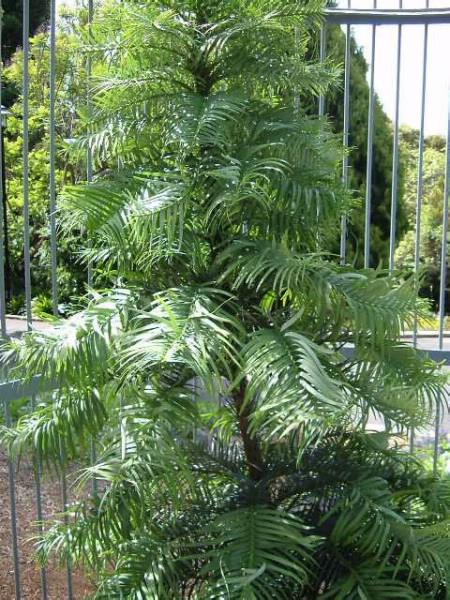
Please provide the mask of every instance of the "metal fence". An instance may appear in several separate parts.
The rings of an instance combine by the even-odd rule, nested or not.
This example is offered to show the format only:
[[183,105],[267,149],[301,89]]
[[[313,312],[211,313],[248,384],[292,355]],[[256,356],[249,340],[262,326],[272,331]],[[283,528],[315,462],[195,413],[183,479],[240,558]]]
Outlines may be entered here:
[[[371,25],[371,42],[369,76],[369,103],[367,119],[367,150],[364,233],[364,267],[375,266],[370,264],[372,203],[372,184],[374,152],[375,76],[377,31],[381,26],[397,26],[396,80],[395,87],[395,114],[393,126],[393,152],[389,252],[389,267],[392,271],[395,267],[395,250],[397,241],[397,225],[399,190],[400,146],[400,96],[402,41],[403,27],[410,25],[423,25],[423,49],[422,64],[417,66],[421,79],[420,126],[418,152],[414,264],[417,272],[420,267],[420,247],[422,228],[422,206],[424,187],[425,120],[426,112],[429,35],[430,25],[450,25],[450,9],[429,9],[429,0],[423,9],[404,9],[400,0],[398,8],[387,10],[377,9],[377,0],[373,0],[373,9],[351,9],[351,0],[347,0],[348,8],[328,9],[327,21],[329,25],[340,25],[345,27],[346,43],[344,61],[344,120],[343,143],[347,147],[349,142],[351,102],[350,94],[351,72],[351,48],[352,26]],[[445,360],[450,366],[450,352],[444,349],[448,256],[448,220],[450,172],[450,93],[449,91],[446,148],[445,188],[442,200],[443,204],[443,231],[441,243],[439,306],[439,331],[435,345],[429,347],[434,359]],[[341,243],[340,250],[342,263],[346,261],[347,251],[347,222],[343,219],[341,230]],[[345,153],[343,161],[343,181],[348,186],[349,158]],[[323,60],[326,55],[326,27],[320,39],[320,55]],[[416,321],[411,340],[416,347],[418,341],[418,325]],[[319,100],[319,115],[324,113],[324,99]]]
[[[364,240],[364,266],[370,266],[372,199],[372,179],[374,162],[375,108],[375,61],[378,28],[389,26],[397,28],[396,78],[395,91],[395,116],[393,126],[393,149],[389,259],[389,269],[395,269],[395,250],[397,242],[397,221],[399,194],[400,144],[400,111],[402,36],[405,26],[421,25],[423,33],[423,50],[422,63],[418,69],[421,79],[421,99],[417,173],[415,240],[415,269],[420,267],[420,251],[422,206],[424,182],[425,119],[427,108],[427,90],[428,46],[430,30],[437,25],[448,25],[450,35],[450,9],[430,9],[428,1],[423,9],[409,10],[403,9],[401,0],[398,9],[384,10],[378,9],[376,0],[372,10],[352,9],[350,0],[346,9],[328,9],[327,22],[320,37],[320,60],[326,59],[327,27],[339,25],[345,30],[344,80],[343,143],[348,146],[350,135],[352,64],[351,40],[353,27],[364,25],[371,27],[371,59],[369,69],[369,104],[367,118],[367,150]],[[29,34],[29,0],[23,0],[23,205],[24,231],[24,280],[26,315],[24,329],[33,329],[30,244],[29,141]],[[48,200],[50,231],[52,299],[54,314],[58,311],[56,204],[57,193],[55,176],[57,141],[55,128],[56,92],[56,31],[57,27],[56,0],[50,0],[50,25],[48,29],[50,53],[50,77],[48,82],[50,101],[49,138],[50,181]],[[427,349],[432,358],[450,363],[450,350],[445,348],[445,328],[448,251],[447,233],[450,184],[450,94],[446,154],[445,191],[443,195],[443,231],[441,243],[441,266],[439,304],[439,330],[434,343]],[[16,599],[25,597],[21,590],[21,551],[18,532],[16,486],[16,466],[10,461],[8,465],[8,484],[10,499],[11,531],[13,570]],[[0,381],[0,398],[3,403],[6,425],[11,423],[11,401],[29,397],[32,406],[39,392],[39,383],[36,379],[26,384],[19,381]],[[6,313],[6,304],[3,214],[0,210],[0,332],[3,338],[11,333],[8,329],[9,319]],[[36,516],[41,522],[43,515],[40,471],[37,465],[35,477]],[[347,259],[348,225],[344,217],[341,226],[340,249],[342,263]],[[436,428],[431,436],[437,458],[443,415],[436,415]],[[352,155],[344,154],[341,177],[348,186]],[[41,569],[41,596],[46,600],[49,596],[46,570]],[[71,600],[74,596],[71,566],[67,570],[67,598]],[[61,508],[67,507],[68,497],[64,475],[61,479]],[[86,178],[91,181],[93,174],[92,161],[89,152],[86,158],[87,169]],[[421,345],[417,322],[410,340],[415,345]],[[322,97],[319,101],[319,114],[326,113],[327,99]],[[93,16],[93,0],[88,1],[88,18],[90,23]],[[0,159],[0,184],[5,175]],[[88,79],[92,68],[88,61],[86,67]],[[3,186],[0,185],[0,200],[3,207]],[[414,431],[410,442],[414,445]],[[90,270],[86,277],[91,281]]]
[[[29,121],[30,117],[29,100],[30,78],[29,70],[30,60],[30,0],[22,0],[23,14],[23,34],[22,39],[23,61],[23,78],[22,82],[23,112],[22,130],[23,140],[23,243],[24,250],[25,330],[33,330],[31,275],[32,271],[30,245],[30,206]],[[48,30],[49,44],[50,75],[48,83],[49,89],[49,171],[50,175],[48,200],[49,232],[51,255],[51,286],[53,313],[58,315],[58,291],[57,268],[58,256],[56,217],[56,200],[57,196],[56,181],[56,70],[57,0],[50,0],[50,18]],[[17,484],[18,465],[8,460],[8,484],[10,508],[11,547],[12,551],[11,564],[14,581],[14,596],[17,600],[28,597],[21,580],[23,542],[19,534]],[[0,400],[3,404],[5,425],[9,426],[12,422],[11,403],[16,400],[27,399],[31,409],[36,403],[39,393],[43,393],[37,377],[27,383],[20,381],[8,381],[7,374],[0,374]],[[7,313],[5,259],[6,244],[4,223],[5,213],[0,210],[0,333],[2,338],[7,338],[12,332],[10,327],[12,320]],[[41,469],[39,464],[33,464],[36,521],[42,523],[44,518]],[[69,500],[65,473],[59,476],[60,508],[62,512],[68,505]],[[50,582],[45,568],[40,568],[41,597],[46,600],[50,597]],[[73,574],[69,563],[66,570],[65,597],[71,600],[74,596]],[[4,156],[0,156],[0,206],[5,207],[5,187]],[[92,180],[92,161],[89,152],[86,158],[86,180]],[[88,0],[88,21],[92,22],[93,12],[93,0]],[[28,593],[37,598],[35,589],[29,589]],[[90,77],[90,64],[88,62],[86,71]],[[9,593],[3,587],[0,594]],[[0,105],[2,95],[0,76]],[[0,153],[4,153],[4,147],[2,142]],[[0,527],[6,528],[7,524],[3,522]],[[59,590],[55,597],[62,597]]]

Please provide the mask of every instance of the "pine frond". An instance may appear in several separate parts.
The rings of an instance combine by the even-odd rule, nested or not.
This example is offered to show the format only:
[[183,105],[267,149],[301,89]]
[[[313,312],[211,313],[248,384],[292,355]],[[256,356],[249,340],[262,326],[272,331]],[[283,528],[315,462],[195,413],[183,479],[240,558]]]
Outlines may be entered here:
[[[337,334],[342,340],[343,330],[351,330],[353,334],[346,339],[364,350],[367,345],[382,348],[386,339],[394,340],[399,337],[405,329],[410,327],[418,314],[425,314],[427,306],[416,299],[413,279],[402,281],[382,271],[351,272],[346,268],[341,268],[319,254],[304,254],[291,249],[286,244],[263,240],[237,240],[222,253],[218,263],[226,267],[221,278],[231,281],[234,288],[248,287],[264,293],[275,292],[277,297],[295,304],[296,298],[301,302],[304,313],[303,322],[314,319],[314,330],[322,322],[328,323],[332,316],[331,331],[323,332],[324,337],[332,338]],[[312,305],[305,304],[309,298],[314,298]]]
[[388,575],[381,575],[378,568],[370,564],[356,569],[349,568],[349,574],[336,582],[329,591],[322,595],[324,599],[343,600],[390,600],[394,599],[412,600],[422,598],[411,586],[404,582],[395,579],[389,575],[389,569],[385,569]]
[[289,329],[279,330],[273,329],[255,331],[243,351],[244,371],[248,378],[247,393],[247,401],[256,401],[252,417],[254,421],[253,427],[258,427],[263,424],[269,427],[270,437],[283,437],[293,429],[298,429],[308,419],[321,419],[325,422],[342,417],[349,410],[343,401],[343,390],[341,384],[329,372],[333,357],[332,353],[314,343],[302,335]]
[[105,380],[109,363],[117,337],[123,332],[128,313],[135,301],[133,292],[125,289],[119,289],[107,296],[97,295],[85,310],[76,314],[65,321],[48,330],[27,333],[22,339],[8,342],[7,349],[2,356],[3,361],[13,366],[19,376],[25,372],[27,377],[39,375],[43,383],[49,382],[58,386],[71,385],[78,387],[98,385]]
[[345,367],[348,377],[349,389],[353,389],[353,394],[361,399],[360,405],[368,420],[371,412],[379,413],[384,417],[387,427],[392,423],[401,423],[405,426],[420,427],[429,425],[433,420],[437,410],[446,410],[446,401],[441,389],[446,381],[446,376],[438,365],[423,353],[404,343],[385,339],[383,346],[378,348],[371,345],[357,346],[354,354]]
[[59,391],[52,393],[46,402],[41,402],[37,408],[30,415],[26,415],[21,418],[14,429],[0,428],[0,439],[6,444],[11,455],[16,456],[29,452],[36,455],[48,465],[62,463],[82,455],[91,439],[97,436],[102,429],[107,419],[107,413],[106,406],[112,391],[92,389],[86,389],[82,391]]
[[134,320],[135,327],[127,334],[121,353],[122,357],[122,368],[128,373],[145,373],[153,369],[163,369],[167,365],[180,364],[188,368],[206,384],[213,395],[217,394],[223,377],[232,377],[231,367],[237,360],[242,328],[239,322],[232,314],[230,308],[234,302],[233,297],[221,290],[205,287],[185,287],[162,292],[156,296],[148,311],[142,311]]
[[277,597],[282,598],[287,597],[283,591],[287,582],[298,589],[306,584],[313,565],[311,558],[311,551],[319,542],[318,538],[310,535],[300,519],[291,514],[263,507],[249,507],[219,515],[209,528],[206,538],[211,538],[211,542],[206,542],[209,547],[203,556],[207,559],[202,569],[203,574],[209,580],[207,598],[221,598],[225,594],[230,598],[255,597],[263,599]]

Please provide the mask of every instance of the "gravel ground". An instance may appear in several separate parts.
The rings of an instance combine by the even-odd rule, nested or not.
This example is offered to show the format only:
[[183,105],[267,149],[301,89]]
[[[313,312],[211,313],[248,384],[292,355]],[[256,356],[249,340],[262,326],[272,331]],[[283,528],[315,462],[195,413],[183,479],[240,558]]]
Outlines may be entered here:
[[[36,532],[36,505],[35,484],[33,470],[29,462],[23,459],[16,474],[16,494],[18,518],[18,530],[20,550],[20,568],[22,595],[23,600],[38,600],[42,599],[40,573],[35,559],[33,543],[30,539]],[[14,600],[15,596],[13,556],[11,538],[10,504],[9,499],[8,474],[8,464],[4,453],[0,451],[0,600]],[[49,600],[64,600],[68,598],[67,590],[66,571],[55,565],[50,565],[47,569],[48,593]],[[60,487],[58,481],[44,480],[42,484],[42,494],[44,517],[49,518],[61,510],[61,496]],[[74,599],[79,600],[86,598],[91,589],[85,577],[79,572],[74,572],[73,577]]]

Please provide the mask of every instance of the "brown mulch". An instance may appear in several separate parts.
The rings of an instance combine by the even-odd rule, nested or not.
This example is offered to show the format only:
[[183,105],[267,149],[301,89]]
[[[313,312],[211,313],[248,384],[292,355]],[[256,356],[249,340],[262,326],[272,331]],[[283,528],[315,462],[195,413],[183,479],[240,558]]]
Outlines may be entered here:
[[[25,600],[37,600],[42,598],[40,570],[35,558],[34,542],[30,540],[36,533],[36,502],[35,481],[33,469],[29,461],[22,459],[20,466],[16,472],[16,500],[17,508],[20,563],[21,597]],[[8,464],[4,452],[0,451],[0,600],[15,600],[14,569],[11,530],[11,518],[8,475]],[[42,502],[44,515],[47,519],[60,512],[62,506],[60,485],[58,481],[46,478],[42,482]],[[53,564],[47,567],[47,576],[48,596],[49,600],[64,600],[68,598],[67,587],[67,575],[65,569]],[[85,598],[92,589],[86,577],[79,571],[74,571],[73,576],[73,583],[74,599],[79,600]]]

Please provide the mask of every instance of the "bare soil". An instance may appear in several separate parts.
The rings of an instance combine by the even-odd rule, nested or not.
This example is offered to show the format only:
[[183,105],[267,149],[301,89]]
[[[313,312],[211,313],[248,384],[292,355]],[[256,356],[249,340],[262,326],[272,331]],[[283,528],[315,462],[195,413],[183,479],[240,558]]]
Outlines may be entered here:
[[[15,472],[16,483],[15,487],[16,495],[18,533],[19,542],[21,597],[25,600],[38,600],[42,599],[41,576],[40,569],[35,557],[34,543],[31,539],[37,532],[36,496],[34,472],[30,462],[26,460],[22,460],[19,467]],[[4,453],[0,450],[0,600],[15,600],[14,568],[11,529],[11,516],[8,471],[8,462]],[[62,507],[61,490],[59,482],[55,480],[43,479],[42,484],[42,501],[44,518],[49,519],[60,512]],[[49,600],[64,600],[68,599],[67,586],[67,571],[53,563],[46,568],[48,596]],[[89,584],[88,580],[80,571],[74,571],[73,576],[73,583],[74,599],[79,600],[87,597],[92,588]]]

